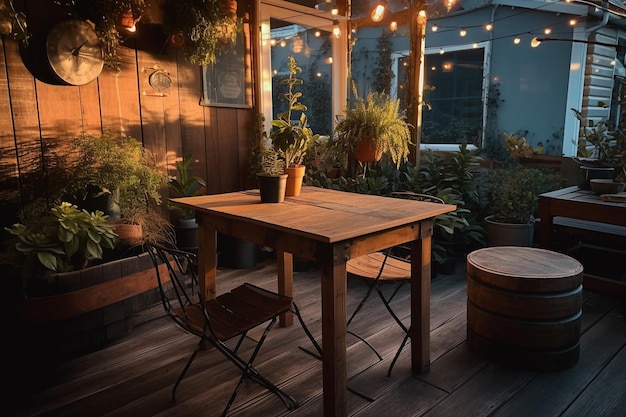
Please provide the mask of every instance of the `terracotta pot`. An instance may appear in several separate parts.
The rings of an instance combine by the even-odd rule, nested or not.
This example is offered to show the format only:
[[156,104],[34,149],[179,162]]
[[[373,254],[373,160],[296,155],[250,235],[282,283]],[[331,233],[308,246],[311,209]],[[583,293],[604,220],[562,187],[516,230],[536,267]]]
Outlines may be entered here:
[[124,13],[120,16],[118,21],[116,25],[119,28],[128,30],[132,29],[135,25],[135,20],[133,16],[132,10],[128,10],[128,11]]
[[294,167],[285,168],[284,172],[288,175],[287,179],[285,195],[287,197],[299,196],[300,194],[306,167],[303,165],[299,165]]
[[371,162],[375,162],[380,160],[382,156],[382,151],[378,150],[376,146],[375,141],[371,138],[362,138],[356,146],[354,151],[354,155],[357,160],[364,163]]
[[183,33],[173,33],[169,38],[169,44],[174,47],[179,49],[184,47],[185,45],[185,40],[182,34]]
[[128,247],[135,246],[143,244],[143,232],[141,224],[133,224],[116,222],[112,222],[115,232],[118,236],[118,244],[122,246]]

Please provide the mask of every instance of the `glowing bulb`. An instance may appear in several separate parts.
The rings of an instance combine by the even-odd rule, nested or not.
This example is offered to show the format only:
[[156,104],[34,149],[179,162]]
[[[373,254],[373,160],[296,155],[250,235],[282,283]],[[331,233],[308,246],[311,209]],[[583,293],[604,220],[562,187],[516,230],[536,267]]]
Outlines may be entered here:
[[287,42],[284,40],[283,40],[280,42],[280,46],[284,48],[285,46],[286,48]]
[[552,29],[550,28],[545,28],[544,30],[544,34],[548,35],[552,33]]
[[431,28],[432,33],[433,32],[437,32],[438,30],[438,26],[435,24],[433,24]]
[[522,41],[521,40],[519,37],[515,37],[513,41],[515,45],[516,44],[518,44]]
[[321,32],[318,30],[317,29],[314,33],[315,38],[316,37],[320,37],[321,36]]
[[576,19],[572,19],[569,21],[569,25],[571,26],[575,26],[577,22]]
[[493,24],[494,23],[490,22],[485,25],[485,30],[489,31],[493,30]]
[[444,52],[443,48],[440,48],[439,53],[441,56],[442,54],[443,56]]
[[341,31],[339,26],[339,22],[336,20],[334,20],[333,23],[333,30],[332,30],[334,37],[338,39],[341,35]]
[[536,37],[534,37],[531,41],[531,47],[535,48],[539,46],[541,44],[541,40],[540,40]]
[[467,32],[465,28],[462,28],[459,33],[459,34],[461,37],[465,37],[467,34]]
[[276,40],[275,39],[271,39],[270,41],[270,45],[273,46],[277,45],[276,44]]
[[375,22],[379,22],[383,19],[387,3],[387,1],[385,0],[381,0],[373,10],[371,14],[371,20]]
[[338,12],[338,8],[335,7],[331,9],[331,15],[335,16],[338,15],[339,11]]
[[397,23],[396,21],[392,21],[390,24],[389,29],[390,27],[390,31],[394,32],[396,31],[398,26],[397,27]]

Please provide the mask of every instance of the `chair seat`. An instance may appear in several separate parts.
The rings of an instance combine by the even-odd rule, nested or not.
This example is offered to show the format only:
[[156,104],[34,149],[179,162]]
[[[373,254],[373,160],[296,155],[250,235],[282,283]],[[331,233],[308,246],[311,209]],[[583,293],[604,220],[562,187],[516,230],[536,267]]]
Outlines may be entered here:
[[375,280],[380,273],[379,281],[393,281],[410,279],[411,275],[411,266],[409,262],[388,256],[382,274],[380,270],[386,255],[380,252],[375,252],[352,259],[347,262],[346,268],[348,273],[369,279]]

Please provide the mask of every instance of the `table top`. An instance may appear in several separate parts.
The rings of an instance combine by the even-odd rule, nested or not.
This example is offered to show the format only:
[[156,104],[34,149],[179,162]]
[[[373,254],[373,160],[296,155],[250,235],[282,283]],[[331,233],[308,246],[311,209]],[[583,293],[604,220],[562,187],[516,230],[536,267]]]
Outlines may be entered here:
[[597,204],[606,206],[621,207],[626,208],[626,202],[607,201],[602,199],[594,192],[590,190],[582,190],[575,186],[565,188],[541,194],[539,198],[546,198],[570,201],[576,203]]
[[421,221],[457,209],[454,205],[443,204],[346,192],[314,187],[304,187],[298,197],[287,197],[283,203],[261,203],[258,189],[221,194],[169,199],[173,203],[185,206],[205,214],[257,224],[272,229],[291,233],[326,243],[334,243],[385,230]]

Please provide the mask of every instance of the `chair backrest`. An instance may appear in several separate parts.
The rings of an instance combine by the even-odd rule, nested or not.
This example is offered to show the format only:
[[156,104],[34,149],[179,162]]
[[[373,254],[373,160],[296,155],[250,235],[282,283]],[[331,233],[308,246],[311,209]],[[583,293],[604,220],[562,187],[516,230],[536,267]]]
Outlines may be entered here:
[[[179,250],[175,248],[156,245],[148,245],[148,250],[155,267],[162,304],[169,317],[178,325],[185,330],[199,336],[203,336],[204,330],[209,323],[206,312],[198,292],[197,267],[197,260],[195,254]],[[163,275],[159,269],[160,264],[166,264],[169,277]]]

